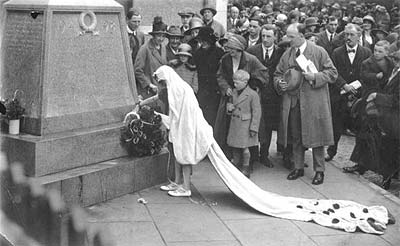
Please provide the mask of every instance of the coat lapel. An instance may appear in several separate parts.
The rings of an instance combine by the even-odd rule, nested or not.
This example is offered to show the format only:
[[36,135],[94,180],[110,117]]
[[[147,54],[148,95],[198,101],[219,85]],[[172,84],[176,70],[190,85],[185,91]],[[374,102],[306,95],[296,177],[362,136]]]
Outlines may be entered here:
[[[344,67],[350,67],[352,66],[352,62],[351,64],[350,59],[347,52],[346,47],[345,45],[341,47],[342,51],[341,49],[342,61],[343,61],[347,64],[344,65]],[[354,65],[354,60],[353,63]]]
[[241,58],[238,69],[242,69],[246,67],[245,66],[247,65],[247,57],[246,57],[244,52],[242,52]]
[[355,64],[359,64],[359,61],[362,54],[361,53],[363,52],[361,48],[360,49],[360,45],[358,45],[357,48],[354,60],[352,64],[353,65]]
[[160,54],[156,48],[153,42],[152,41],[152,45],[150,46],[152,53],[153,57],[161,63],[159,64],[166,64],[166,50],[165,46],[161,45],[161,56]]
[[234,102],[234,106],[235,106],[239,105],[242,102],[246,100],[249,95],[249,86],[247,86],[237,98],[236,102]]

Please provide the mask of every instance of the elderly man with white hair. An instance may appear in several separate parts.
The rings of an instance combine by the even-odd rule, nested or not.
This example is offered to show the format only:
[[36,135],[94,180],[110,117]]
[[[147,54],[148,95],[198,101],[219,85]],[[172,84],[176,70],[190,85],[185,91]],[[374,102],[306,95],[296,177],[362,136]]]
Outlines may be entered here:
[[232,6],[230,10],[230,15],[227,21],[227,29],[228,31],[234,29],[236,24],[239,19],[239,11],[238,7],[234,6]]

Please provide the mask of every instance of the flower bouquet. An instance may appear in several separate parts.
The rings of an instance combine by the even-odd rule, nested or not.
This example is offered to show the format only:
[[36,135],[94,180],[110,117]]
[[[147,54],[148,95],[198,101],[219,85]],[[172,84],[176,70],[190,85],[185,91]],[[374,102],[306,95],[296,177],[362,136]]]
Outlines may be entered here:
[[20,101],[17,96],[20,91],[16,90],[12,99],[6,99],[0,103],[5,107],[5,115],[8,120],[9,128],[9,133],[12,134],[19,134],[20,119],[22,118],[25,112],[25,108],[22,106]]
[[122,144],[130,155],[135,156],[139,156],[153,155],[159,153],[166,142],[165,137],[165,130],[162,129],[161,116],[154,113],[154,110],[148,106],[144,106],[139,109],[138,107],[131,112],[127,114],[124,121],[125,125],[121,129],[121,140]]

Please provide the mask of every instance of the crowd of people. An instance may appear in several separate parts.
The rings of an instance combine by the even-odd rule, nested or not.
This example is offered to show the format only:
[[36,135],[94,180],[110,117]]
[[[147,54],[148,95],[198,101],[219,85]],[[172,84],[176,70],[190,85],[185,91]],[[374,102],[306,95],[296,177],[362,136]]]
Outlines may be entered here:
[[[257,163],[273,168],[269,153],[273,129],[278,132],[277,149],[282,155],[284,166],[290,170],[287,179],[294,180],[304,175],[304,168],[308,166],[304,159],[305,150],[312,149],[315,175],[311,184],[318,185],[324,183],[325,163],[335,157],[342,134],[354,134],[356,140],[351,159],[356,165],[344,168],[344,172],[363,174],[367,170],[373,170],[384,176],[384,188],[389,188],[390,180],[399,172],[399,105],[400,61],[400,27],[399,6],[394,6],[390,9],[374,3],[342,2],[333,4],[320,1],[257,1],[258,5],[248,6],[248,1],[233,1],[228,7],[227,29],[214,18],[218,11],[210,6],[203,7],[199,12],[186,8],[178,12],[182,26],[168,26],[160,16],[154,17],[150,40],[146,41],[139,27],[143,16],[136,10],[131,8],[127,13],[127,25],[138,93],[143,99],[152,98],[151,105],[160,112],[168,115],[168,97],[162,83],[153,74],[160,66],[169,65],[192,88],[206,121],[213,129],[214,137],[232,163],[249,178],[253,170],[253,165]],[[190,186],[187,181],[190,171],[185,166],[183,180],[177,171],[175,179],[185,183],[184,187],[172,183],[162,188],[174,196],[190,196]],[[196,163],[177,163],[183,166]]]

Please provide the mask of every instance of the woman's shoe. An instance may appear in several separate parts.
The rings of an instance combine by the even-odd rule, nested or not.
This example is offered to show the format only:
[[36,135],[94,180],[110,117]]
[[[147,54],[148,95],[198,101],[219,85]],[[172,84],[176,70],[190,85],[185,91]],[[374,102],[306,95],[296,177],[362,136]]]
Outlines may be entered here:
[[350,167],[345,167],[342,169],[344,173],[352,173],[357,172],[361,175],[363,175],[366,171],[366,169],[362,166],[361,166],[358,164],[355,165]]
[[184,189],[183,187],[179,187],[178,189],[170,191],[167,193],[171,196],[178,197],[190,197],[191,195],[191,191],[189,190]]
[[173,182],[171,183],[170,184],[161,186],[160,189],[164,191],[172,191],[177,190],[180,186],[177,184]]

